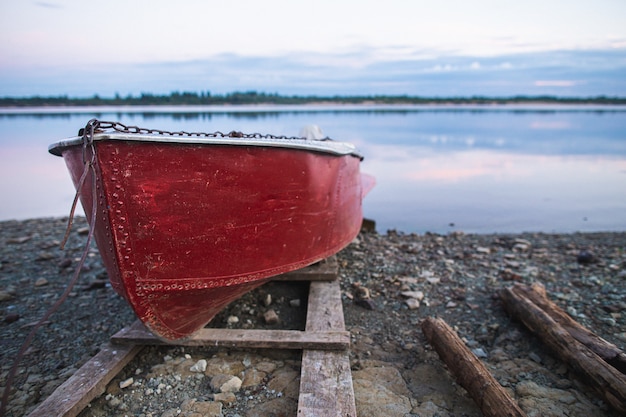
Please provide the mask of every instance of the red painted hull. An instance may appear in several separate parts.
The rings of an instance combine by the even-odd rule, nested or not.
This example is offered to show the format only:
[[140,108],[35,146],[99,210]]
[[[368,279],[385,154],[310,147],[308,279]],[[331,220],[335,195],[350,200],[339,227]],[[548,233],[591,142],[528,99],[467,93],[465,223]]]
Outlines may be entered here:
[[[360,158],[354,155],[336,155],[299,149],[258,146],[240,146],[113,140],[95,140],[98,204],[95,238],[114,289],[128,301],[138,316],[151,331],[163,339],[174,340],[184,338],[203,327],[230,302],[267,281],[270,277],[315,263],[341,250],[358,234],[362,220],[361,202],[364,189],[359,172]],[[76,187],[84,168],[82,146],[64,146],[52,153],[63,155]],[[81,202],[89,217],[92,206],[92,181],[87,179],[81,192]]]

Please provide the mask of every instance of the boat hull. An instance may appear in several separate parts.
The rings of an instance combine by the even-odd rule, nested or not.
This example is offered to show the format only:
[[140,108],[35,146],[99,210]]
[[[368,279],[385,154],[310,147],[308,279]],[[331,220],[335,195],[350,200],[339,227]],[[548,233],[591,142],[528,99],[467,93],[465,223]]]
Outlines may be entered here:
[[[184,339],[204,326],[230,302],[267,281],[270,277],[315,263],[341,250],[358,234],[362,220],[361,202],[363,190],[359,170],[360,158],[352,154],[342,155],[280,147],[111,140],[95,140],[97,201],[92,201],[92,181],[88,178],[80,192],[81,202],[89,218],[94,203],[97,207],[94,235],[113,288],[128,301],[137,315],[154,334],[166,340]],[[84,171],[83,148],[78,145],[61,147],[54,152],[64,157],[76,188]]]

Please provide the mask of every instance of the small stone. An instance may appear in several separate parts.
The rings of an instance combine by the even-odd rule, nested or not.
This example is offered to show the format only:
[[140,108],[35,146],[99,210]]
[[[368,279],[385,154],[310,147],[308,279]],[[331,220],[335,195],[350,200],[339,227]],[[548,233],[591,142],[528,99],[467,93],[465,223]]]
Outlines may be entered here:
[[19,320],[20,316],[19,314],[15,313],[11,314],[7,314],[4,319],[4,322],[8,324],[12,323],[18,320]]
[[424,293],[421,291],[404,291],[400,293],[405,297],[415,299],[419,301],[421,301],[424,297]]
[[427,277],[426,280],[431,284],[438,284],[440,282],[440,278],[438,277],[434,277],[434,276],[432,277]]
[[77,230],[77,233],[80,235],[87,235],[89,232],[89,228],[87,227],[82,227]]
[[218,402],[229,405],[234,404],[236,401],[236,397],[234,393],[230,392],[220,392],[222,393],[217,393],[213,394],[213,401]]
[[457,303],[453,302],[454,301],[449,301],[446,305],[445,307],[448,308],[453,308],[457,307]]
[[134,380],[132,377],[129,378],[120,382],[119,385],[121,389],[127,388],[133,384]]
[[212,378],[210,384],[213,389],[220,392],[224,393],[231,392],[231,393],[239,391],[241,387],[242,383],[241,379],[236,376],[222,374],[218,374]]
[[47,285],[49,283],[47,279],[42,277],[35,281],[35,287],[39,287]]
[[204,359],[199,359],[195,364],[190,367],[190,371],[193,372],[198,372],[202,373],[206,371],[207,365],[207,361]]
[[414,298],[410,298],[404,301],[410,310],[414,310],[419,308],[420,306],[420,302],[418,299]]
[[232,315],[227,318],[227,324],[234,324],[239,322],[239,318],[236,316]]
[[50,252],[43,252],[39,253],[36,259],[36,260],[40,261],[44,261],[54,259],[55,257],[55,255]]
[[266,307],[271,305],[272,303],[272,298],[271,294],[267,293],[263,301],[263,303]]
[[475,251],[481,254],[489,254],[491,252],[489,248],[483,247],[477,247]]
[[594,254],[589,251],[583,250],[581,251],[580,251],[577,257],[577,262],[582,265],[586,265],[591,264],[596,262],[596,258]]
[[299,299],[293,299],[289,301],[290,306],[293,307],[300,307],[301,303],[301,300]]
[[9,293],[5,291],[0,291],[0,301],[4,301],[9,300],[14,297]]
[[487,354],[482,348],[474,348],[476,349],[472,349],[472,352],[476,357],[481,358],[487,358],[488,355]]
[[267,325],[268,324],[275,324],[279,322],[279,318],[276,312],[272,309],[271,309],[264,313],[264,319]]
[[20,237],[7,239],[7,241],[6,242],[10,244],[22,244],[28,241],[33,237],[31,236],[24,236]]

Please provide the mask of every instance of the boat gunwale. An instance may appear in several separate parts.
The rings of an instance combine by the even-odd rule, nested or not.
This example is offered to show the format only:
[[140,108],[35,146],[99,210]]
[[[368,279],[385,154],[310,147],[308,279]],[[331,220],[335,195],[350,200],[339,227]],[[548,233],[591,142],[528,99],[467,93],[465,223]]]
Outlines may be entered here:
[[[260,147],[284,148],[318,152],[340,156],[351,155],[363,159],[362,155],[355,146],[350,143],[337,141],[330,139],[317,140],[300,138],[256,137],[245,137],[241,138],[225,136],[221,137],[195,136],[175,136],[155,134],[127,133],[98,133],[93,136],[93,141],[115,140],[154,143],[197,145],[255,146]],[[52,155],[61,156],[64,148],[83,145],[83,137],[76,136],[50,144],[48,150]]]

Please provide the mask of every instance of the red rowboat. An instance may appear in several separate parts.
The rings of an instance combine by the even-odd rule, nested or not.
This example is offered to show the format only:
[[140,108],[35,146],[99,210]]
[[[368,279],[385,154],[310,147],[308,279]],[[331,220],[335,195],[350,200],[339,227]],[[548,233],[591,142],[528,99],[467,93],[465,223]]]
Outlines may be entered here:
[[168,340],[184,339],[204,326],[230,302],[277,275],[313,264],[339,251],[352,241],[359,231],[362,220],[361,200],[374,183],[359,173],[360,155],[352,145],[327,139],[321,140],[240,134],[167,132],[127,127],[118,123],[91,121],[80,136],[50,145],[49,152],[64,158],[89,221],[96,212],[94,235],[113,288],[127,300],[143,323],[158,337]]

